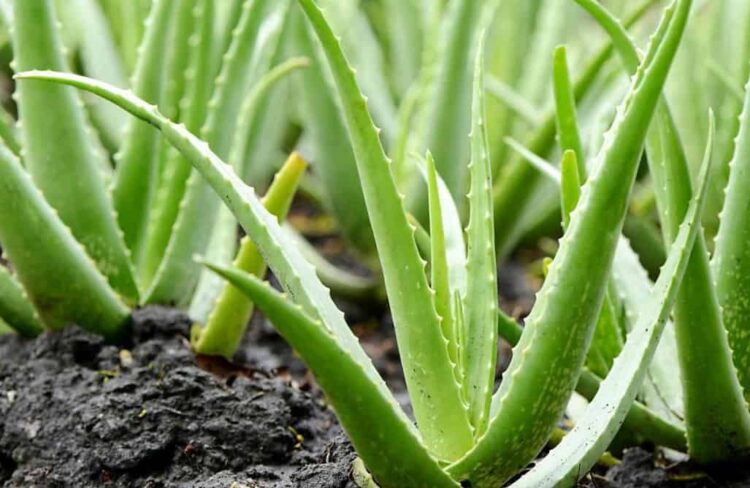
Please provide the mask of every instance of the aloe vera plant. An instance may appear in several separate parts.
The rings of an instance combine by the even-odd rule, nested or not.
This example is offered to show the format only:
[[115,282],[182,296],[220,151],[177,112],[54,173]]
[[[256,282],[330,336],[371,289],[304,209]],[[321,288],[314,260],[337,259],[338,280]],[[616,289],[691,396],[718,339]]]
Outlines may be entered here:
[[[193,260],[193,254],[204,252],[214,229],[210,227],[220,202],[186,160],[149,126],[95,97],[83,100],[75,89],[32,82],[19,84],[13,95],[18,107],[18,129],[9,122],[0,153],[5,200],[0,219],[0,244],[10,267],[0,269],[2,292],[0,318],[18,333],[28,336],[74,323],[113,339],[124,335],[132,307],[146,303],[187,305],[193,296],[201,269]],[[12,3],[3,18],[12,35],[15,71],[35,69],[70,70],[65,41],[74,41],[86,71],[120,86],[129,86],[140,96],[156,104],[196,134],[202,131],[220,153],[228,157],[234,150],[233,165],[247,173],[247,159],[259,154],[250,142],[263,136],[259,107],[285,78],[308,65],[305,58],[284,59],[279,48],[279,33],[288,18],[289,4],[265,1],[247,2],[242,6],[217,74],[214,35],[215,4],[208,0],[157,1],[131,9],[85,2],[18,1]],[[286,182],[269,197],[275,201],[290,201],[302,168],[297,157],[294,171],[284,170],[280,178]],[[128,81],[124,79],[133,25],[145,21],[145,29],[136,36],[142,40]],[[211,327],[224,339],[222,353],[231,356],[238,341],[221,335],[222,330],[243,330],[244,324],[222,322]],[[132,16],[119,33],[109,27],[107,16]],[[83,31],[79,23],[87,9],[92,10],[94,30]],[[208,299],[208,310],[223,316],[222,307]],[[244,259],[258,260],[257,251],[242,249]],[[210,292],[213,297],[220,295],[223,285],[220,281]],[[226,224],[233,232],[237,222],[232,218]],[[237,117],[225,117],[226,108],[231,108]],[[273,111],[263,107],[263,115]],[[193,56],[185,56],[194,47]]]
[[[312,0],[298,0],[326,58],[349,134],[381,264],[416,422],[416,428],[398,406],[331,300],[329,294],[290,237],[241,179],[206,143],[133,94],[104,83],[71,74],[38,71],[18,75],[19,82],[46,80],[75,86],[104,97],[154,126],[185,156],[234,213],[272,269],[289,297],[272,290],[257,277],[221,264],[208,264],[256,302],[313,370],[368,469],[382,486],[456,486],[465,480],[478,487],[497,486],[521,470],[544,446],[578,381],[608,285],[608,278],[647,131],[690,13],[690,0],[677,0],[665,13],[590,175],[586,181],[555,260],[515,349],[516,353],[499,390],[493,394],[497,337],[496,287],[491,168],[485,121],[483,48],[477,48],[473,93],[469,206],[470,214],[465,243],[455,235],[460,221],[428,155],[426,169],[430,199],[430,274],[426,273],[403,202],[393,178],[391,166],[354,75],[326,17]],[[699,191],[673,247],[653,303],[641,318],[644,330],[660,327],[668,315],[697,230],[704,191]],[[608,395],[622,395],[622,407],[596,417],[607,422],[606,434],[612,435],[624,418],[658,333],[651,332],[645,352],[628,340],[624,351],[643,355],[636,368],[626,360],[614,364],[610,376],[615,386],[604,383],[599,401],[606,402]],[[607,446],[596,444],[579,464],[590,463]],[[466,246],[465,254],[447,246]],[[659,417],[646,409],[646,417]]]

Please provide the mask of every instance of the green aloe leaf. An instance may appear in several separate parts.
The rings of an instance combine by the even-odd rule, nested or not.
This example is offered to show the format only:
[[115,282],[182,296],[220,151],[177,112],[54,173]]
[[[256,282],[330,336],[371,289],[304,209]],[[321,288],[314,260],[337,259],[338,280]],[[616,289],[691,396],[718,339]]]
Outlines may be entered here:
[[466,294],[463,299],[465,337],[463,357],[465,380],[464,389],[469,405],[471,419],[475,429],[475,436],[480,437],[486,429],[495,377],[497,352],[497,329],[495,320],[497,315],[497,267],[495,257],[494,235],[492,211],[492,178],[485,122],[484,86],[484,41],[482,40],[475,56],[471,142],[471,162],[469,166],[471,185],[469,196],[470,217],[467,229],[467,283]]
[[[38,188],[76,238],[83,246],[112,286],[130,302],[135,303],[138,299],[138,292],[125,246],[115,222],[112,204],[107,193],[101,171],[103,155],[96,153],[93,134],[87,126],[84,110],[76,93],[65,87],[52,87],[34,82],[20,84],[15,96],[19,106],[20,131],[23,144],[22,154],[25,165]],[[67,70],[57,26],[57,21],[51,0],[33,1],[17,0],[14,5],[14,18],[15,70],[41,69]]]
[[43,197],[21,165],[19,160],[6,148],[0,145],[0,192],[3,196],[3,205],[0,214],[0,242],[7,257],[12,263],[17,276],[45,325],[55,330],[71,323],[75,323],[94,332],[112,338],[122,333],[130,311],[122,302],[70,231]]
[[506,480],[535,457],[544,444],[566,406],[584,360],[606,291],[609,273],[649,125],[685,27],[692,2],[688,0],[678,0],[666,10],[659,28],[649,47],[648,63],[642,65],[621,108],[593,173],[584,187],[581,199],[537,300],[503,381],[494,399],[490,424],[486,433],[466,456],[448,468],[457,479],[467,479],[476,487],[494,486]]
[[403,414],[389,397],[384,397],[382,392],[363,369],[361,365],[320,322],[313,319],[283,296],[256,277],[233,269],[208,264],[209,267],[227,279],[256,303],[283,336],[312,370],[335,410],[338,417],[367,467],[382,486],[437,487],[458,487],[459,485],[446,474],[422,444]]
[[730,177],[720,223],[712,265],[717,294],[722,310],[723,321],[727,330],[735,367],[744,391],[745,398],[750,400],[750,339],[747,332],[750,328],[750,304],[747,299],[750,294],[750,222],[748,222],[750,203],[750,130],[750,81],[745,90],[745,101],[741,119],[741,127],[736,142],[736,151],[731,163]]
[[314,39],[314,35],[301,14],[295,11],[295,44],[300,53],[315,61],[311,67],[303,73],[295,88],[300,98],[301,116],[311,140],[311,154],[309,158],[314,163],[324,189],[324,202],[336,218],[346,238],[358,251],[366,256],[374,254],[374,241],[361,186],[353,183],[359,181],[353,150],[346,134],[346,129],[327,76],[324,56]]
[[455,316],[456,312],[453,308],[453,296],[450,279],[450,270],[447,257],[446,234],[444,226],[444,218],[437,172],[432,154],[428,152],[426,159],[426,174],[428,185],[428,190],[430,225],[430,269],[431,275],[430,284],[435,293],[435,307],[440,319],[442,331],[447,343],[449,357],[454,366],[456,381],[460,383],[463,377],[462,364],[458,352],[459,347]]
[[27,337],[33,337],[41,333],[44,328],[33,306],[25,292],[21,286],[4,266],[0,266],[0,320],[5,324],[20,334]]
[[701,232],[700,218],[706,195],[708,175],[713,147],[713,132],[709,138],[698,187],[679,232],[672,246],[668,260],[661,272],[650,299],[645,306],[645,311],[629,335],[625,347],[616,360],[611,372],[602,383],[596,396],[588,408],[584,417],[547,456],[512,486],[516,488],[537,488],[570,486],[587,473],[613,440],[629,411],[639,389],[677,296],[697,235]]
[[389,298],[408,388],[418,425],[427,445],[440,457],[455,459],[472,445],[472,433],[458,384],[453,381],[453,368],[450,362],[433,299],[424,271],[424,264],[419,255],[414,241],[413,230],[408,221],[390,169],[391,162],[385,154],[378,134],[356,80],[337,39],[317,5],[311,0],[299,0],[326,54],[337,88],[355,154],[361,182],[383,270],[384,279]]

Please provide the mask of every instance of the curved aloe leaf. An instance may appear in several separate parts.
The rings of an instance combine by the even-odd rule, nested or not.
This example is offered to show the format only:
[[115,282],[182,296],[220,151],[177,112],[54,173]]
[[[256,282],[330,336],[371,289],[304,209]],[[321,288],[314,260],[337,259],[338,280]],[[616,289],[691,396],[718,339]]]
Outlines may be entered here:
[[27,337],[33,337],[39,334],[43,331],[43,326],[32,304],[21,286],[4,266],[0,266],[0,320],[7,325],[20,334]]
[[3,196],[3,205],[0,214],[0,242],[7,257],[11,260],[17,276],[46,326],[55,330],[73,322],[83,327],[111,338],[120,335],[130,312],[124,305],[69,230],[33,184],[30,177],[21,166],[20,162],[5,146],[0,146],[0,192]]
[[15,76],[20,79],[42,79],[70,85],[92,92],[114,103],[139,118],[155,126],[187,159],[203,176],[215,191],[232,210],[237,219],[257,246],[275,276],[297,303],[301,305],[307,315],[319,318],[349,353],[354,356],[373,382],[384,392],[389,391],[345,321],[342,313],[335,307],[329,292],[316,277],[314,268],[308,263],[278,222],[277,218],[268,213],[252,189],[243,183],[230,166],[225,163],[202,141],[182,126],[173,123],[160,114],[157,108],[138,98],[130,92],[82,76],[52,72],[29,72]]
[[[147,224],[148,211],[156,188],[159,135],[147,125],[138,120],[131,119],[127,127],[121,148],[115,156],[116,170],[112,191],[119,224],[124,234],[125,242],[130,250],[137,267],[140,267]],[[146,31],[138,53],[140,53],[131,84],[135,93],[140,97],[152,103],[159,101],[164,83],[163,54],[168,39],[174,3],[168,0],[155,0],[148,18]]]
[[419,256],[414,240],[413,230],[408,221],[390,169],[390,161],[385,154],[376,129],[368,111],[366,101],[360,92],[354,75],[333,32],[313,0],[298,0],[317,34],[328,60],[337,88],[355,154],[361,182],[382,266],[407,384],[418,425],[427,445],[440,457],[454,460],[472,445],[472,433],[458,384],[454,382],[452,369],[433,299],[424,271],[424,263]]
[[[733,458],[750,446],[750,418],[734,365],[710,269],[705,240],[701,233],[697,240],[675,308],[676,335],[685,400],[685,415],[691,456],[701,462],[713,462]],[[686,210],[690,199],[691,181],[685,154],[667,103],[663,99],[657,111],[655,128],[650,132],[647,146],[651,173],[654,179],[655,194],[667,242],[671,242],[676,234],[680,218]],[[622,28],[601,6],[588,0],[576,0],[596,17],[612,37],[629,70],[637,61],[638,55],[634,45]],[[710,380],[706,379],[704,366],[709,360],[714,368]]]
[[[220,355],[232,359],[242,339],[253,310],[253,303],[239,290],[229,284],[224,284],[205,325],[193,339],[193,346],[197,353]],[[293,153],[277,175],[264,198],[263,203],[267,210],[282,221],[285,217],[307,164],[298,154]],[[233,264],[235,268],[262,278],[267,270],[266,265],[255,244],[245,236]]]
[[724,208],[721,214],[720,223],[712,265],[717,294],[722,310],[723,321],[727,331],[735,365],[746,399],[750,399],[750,338],[747,333],[750,328],[750,304],[747,299],[750,295],[750,224],[748,220],[750,204],[750,169],[750,81],[745,90],[745,103],[741,118],[741,127],[736,143],[736,151],[731,163],[729,182],[726,192]]
[[446,234],[444,226],[444,218],[437,173],[432,155],[428,151],[426,159],[426,175],[428,186],[429,212],[430,222],[430,269],[431,275],[430,284],[435,293],[435,307],[440,319],[442,331],[447,343],[449,357],[454,366],[455,377],[457,382],[461,382],[463,375],[462,366],[463,362],[459,357],[458,350],[459,346],[456,326],[455,311],[453,305],[453,294],[450,281],[450,269],[448,264],[446,240]]
[[627,208],[627,201],[634,182],[648,126],[682,36],[692,2],[688,0],[677,0],[665,13],[660,27],[650,45],[647,64],[642,65],[622,106],[593,173],[584,187],[580,203],[572,216],[570,228],[562,239],[560,248],[525,328],[503,382],[494,399],[491,420],[487,432],[464,458],[448,468],[457,479],[468,479],[475,487],[491,487],[504,481],[531,460],[543,446],[567,404],[586,354],[606,291],[609,271]]
[[[113,209],[105,188],[101,172],[102,161],[95,151],[94,140],[85,120],[85,114],[77,94],[62,86],[52,88],[35,82],[20,84],[15,96],[18,103],[24,162],[36,185],[85,249],[112,286],[129,301],[135,303],[139,298],[127,252],[114,219]],[[14,5],[15,70],[43,69],[67,70],[51,0],[31,1],[17,0]]]
[[645,306],[645,311],[629,335],[623,351],[617,358],[611,372],[603,381],[595,398],[588,408],[582,421],[539,463],[512,486],[516,488],[537,488],[570,486],[587,473],[613,440],[631,407],[647,369],[678,293],[681,281],[690,258],[692,248],[697,236],[701,231],[700,218],[706,195],[708,175],[713,147],[713,134],[710,134],[697,191],[673,244],[668,259],[651,293],[651,298]]
[[320,174],[325,196],[324,202],[335,216],[346,238],[355,248],[366,256],[374,254],[374,240],[361,187],[358,183],[359,179],[356,163],[350,142],[346,136],[346,128],[324,70],[326,69],[324,55],[314,41],[314,37],[302,15],[296,15],[295,42],[301,54],[315,60],[310,69],[306,70],[296,88],[300,95],[301,116],[311,137],[312,151],[311,160]]
[[484,85],[484,41],[482,40],[475,56],[471,142],[471,161],[469,166],[471,185],[469,196],[470,217],[467,229],[467,290],[463,299],[465,337],[463,353],[463,360],[465,379],[463,386],[469,405],[471,420],[475,429],[475,437],[481,436],[486,429],[495,377],[497,352],[497,331],[496,324],[497,308],[497,269],[495,254],[492,209],[492,178],[485,122]]
[[457,483],[446,474],[422,444],[403,415],[372,381],[360,364],[319,321],[314,320],[282,295],[254,276],[229,268],[208,264],[209,267],[228,280],[256,303],[283,336],[300,355],[313,372],[335,410],[338,417],[367,467],[375,476],[382,486],[437,487],[458,487]]

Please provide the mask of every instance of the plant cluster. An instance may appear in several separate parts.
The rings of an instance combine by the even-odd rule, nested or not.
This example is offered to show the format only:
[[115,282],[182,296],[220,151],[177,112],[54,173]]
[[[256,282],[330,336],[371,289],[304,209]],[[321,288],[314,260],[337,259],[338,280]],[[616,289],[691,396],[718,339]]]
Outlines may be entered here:
[[[210,0],[152,0],[138,55],[127,49],[135,32],[107,32],[103,20],[117,2],[102,2],[102,25],[78,39],[86,76],[69,72],[51,0],[16,0],[3,16],[11,28],[19,125],[2,127],[0,150],[0,241],[13,273],[0,267],[0,318],[25,336],[75,323],[115,339],[125,332],[130,307],[151,302],[187,306],[197,323],[192,344],[198,353],[233,356],[254,306],[259,308],[311,369],[375,483],[384,487],[500,487],[570,486],[587,473],[614,442],[647,442],[686,453],[704,464],[739,460],[750,448],[750,277],[750,169],[750,93],[735,84],[750,77],[746,61],[714,66],[712,76],[669,85],[670,71],[689,72],[705,25],[720,26],[744,12],[746,25],[724,35],[746,51],[750,9],[730,0],[713,7],[694,0],[644,1],[622,18],[594,0],[574,0],[607,36],[600,50],[583,54],[577,79],[571,78],[567,47],[556,47],[559,15],[571,2],[415,1],[384,0],[367,12],[352,1],[302,0],[228,1],[223,26],[234,26],[226,37],[215,35],[215,3]],[[332,269],[282,221],[307,164],[293,152],[261,200],[254,191],[274,169],[291,124],[301,133],[293,145],[312,154],[316,172],[305,190],[324,204],[375,277],[365,281]],[[329,287],[350,297],[378,297],[381,285],[390,308],[415,422],[400,408],[333,301]],[[563,234],[545,268],[544,283],[523,326],[497,307],[497,263],[518,243],[545,228],[551,217]],[[134,77],[128,90],[92,43],[129,53]],[[558,423],[574,393],[590,401],[569,432],[561,432]],[[628,30],[651,12],[658,21],[643,52]],[[496,389],[497,351],[501,338],[514,346],[512,360]],[[679,100],[700,95],[721,114],[692,114]],[[545,72],[554,81],[548,114],[539,109]],[[554,437],[559,443],[528,471],[522,471]],[[521,48],[495,52],[507,37],[517,38]],[[284,291],[263,281],[267,265]],[[95,95],[134,116],[125,120]],[[295,114],[283,100],[287,93],[300,102]],[[97,8],[95,2],[73,2],[65,8]],[[113,169],[102,147],[116,148]],[[237,222],[248,235],[237,243]],[[87,126],[91,115],[100,139]]]

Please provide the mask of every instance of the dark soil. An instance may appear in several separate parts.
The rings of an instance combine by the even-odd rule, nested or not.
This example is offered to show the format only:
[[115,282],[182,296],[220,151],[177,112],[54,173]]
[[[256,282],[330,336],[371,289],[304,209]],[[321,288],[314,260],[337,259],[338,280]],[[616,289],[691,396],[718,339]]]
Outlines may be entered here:
[[0,339],[0,486],[6,487],[231,487],[351,487],[350,467],[355,455],[320,396],[304,390],[288,378],[257,365],[244,368],[202,360],[214,373],[198,367],[186,339],[190,323],[184,315],[164,308],[150,308],[135,312],[132,343],[126,348],[118,348],[75,328],[26,342],[9,335]]

